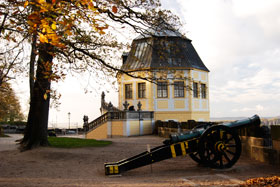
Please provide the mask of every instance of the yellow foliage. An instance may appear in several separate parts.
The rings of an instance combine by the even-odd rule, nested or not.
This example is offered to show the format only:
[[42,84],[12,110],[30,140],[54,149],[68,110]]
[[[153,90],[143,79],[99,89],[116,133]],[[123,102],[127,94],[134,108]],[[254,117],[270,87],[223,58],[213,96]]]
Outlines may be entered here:
[[51,26],[52,29],[55,30],[56,30],[56,22],[53,22]]
[[48,43],[48,40],[46,36],[40,33],[39,32],[40,39],[39,37],[40,42],[44,43]]
[[[104,21],[97,18],[98,13],[99,15],[98,9],[94,7],[93,0],[75,0],[75,6],[83,7],[84,11],[77,11],[73,14],[71,11],[72,6],[70,2],[66,1],[62,1],[52,0],[52,3],[50,3],[45,0],[36,0],[31,2],[25,0],[24,7],[31,6],[34,11],[29,14],[27,22],[30,26],[29,31],[31,33],[38,33],[40,42],[45,43],[50,43],[50,44],[60,48],[64,48],[66,46],[62,43],[61,38],[68,37],[76,33],[77,31],[73,29],[75,25],[80,24],[83,20],[86,22],[90,21],[95,31],[101,35],[105,34],[105,31],[108,27]],[[117,11],[117,7],[113,6],[112,10],[115,14]]]
[[45,3],[45,0],[37,0],[38,3],[41,4]]
[[27,1],[25,1],[24,6],[25,9],[28,5],[30,3]]
[[69,36],[73,35],[71,34],[73,33],[69,30],[66,30],[65,33],[66,34]]
[[44,97],[44,100],[47,100],[48,97],[46,92],[43,97]]

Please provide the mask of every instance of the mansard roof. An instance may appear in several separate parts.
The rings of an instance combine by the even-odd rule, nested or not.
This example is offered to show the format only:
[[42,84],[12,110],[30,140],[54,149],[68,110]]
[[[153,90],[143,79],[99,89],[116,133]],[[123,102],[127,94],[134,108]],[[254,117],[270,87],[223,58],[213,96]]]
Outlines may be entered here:
[[132,43],[131,49],[127,57],[122,66],[122,70],[130,71],[146,69],[166,69],[170,68],[175,69],[197,69],[209,72],[209,71],[200,58],[198,54],[192,44],[192,41],[175,30],[156,29],[152,29],[134,39]]

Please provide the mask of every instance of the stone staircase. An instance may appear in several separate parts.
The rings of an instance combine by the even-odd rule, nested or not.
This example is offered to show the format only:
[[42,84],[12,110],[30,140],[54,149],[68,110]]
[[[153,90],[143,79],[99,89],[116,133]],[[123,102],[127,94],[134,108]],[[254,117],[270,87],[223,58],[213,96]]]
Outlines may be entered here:
[[126,116],[127,112],[123,111],[114,111],[112,112],[107,112],[94,120],[86,125],[86,133],[87,133],[97,128],[101,125],[109,121],[110,120],[121,120],[126,119],[127,115]]

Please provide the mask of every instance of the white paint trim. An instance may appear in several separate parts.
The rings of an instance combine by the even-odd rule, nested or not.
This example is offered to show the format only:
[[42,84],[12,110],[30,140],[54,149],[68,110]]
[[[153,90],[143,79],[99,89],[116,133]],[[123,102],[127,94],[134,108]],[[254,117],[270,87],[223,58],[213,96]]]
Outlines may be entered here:
[[126,136],[130,136],[130,127],[129,120],[127,120],[126,123]]
[[140,130],[139,134],[142,135],[144,134],[144,131],[143,120],[140,120]]
[[155,121],[153,117],[151,121],[152,128],[152,132],[154,132],[155,128]]
[[123,136],[127,136],[127,123],[126,125],[127,121],[124,120],[122,121],[123,125],[122,123],[123,127]]
[[111,121],[107,121],[107,137],[112,137],[112,122]]

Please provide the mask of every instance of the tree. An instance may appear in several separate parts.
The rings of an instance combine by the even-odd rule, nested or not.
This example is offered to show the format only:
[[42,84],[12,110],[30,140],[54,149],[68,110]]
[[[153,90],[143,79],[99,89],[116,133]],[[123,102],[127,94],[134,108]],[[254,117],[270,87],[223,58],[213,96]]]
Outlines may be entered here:
[[[5,45],[0,47],[0,91],[4,91],[7,88],[6,83],[15,78],[16,73],[23,72],[24,68],[24,67],[20,66],[22,65],[22,58],[19,56],[21,55],[23,51],[22,46],[21,47],[17,47],[17,50],[13,49],[13,44],[11,45]],[[2,44],[2,41],[4,44],[3,40],[0,40]]]
[[169,21],[177,24],[179,19],[168,11],[160,11],[160,4],[158,0],[74,0],[67,1],[63,0],[28,0],[24,1],[20,0],[6,0],[1,3],[0,7],[2,19],[2,24],[0,27],[2,33],[1,37],[9,41],[13,40],[18,43],[22,42],[27,40],[32,45],[31,58],[30,62],[34,62],[37,54],[36,73],[35,81],[31,95],[30,107],[26,130],[21,145],[22,150],[30,149],[39,146],[44,146],[48,145],[47,136],[48,114],[52,81],[58,81],[65,76],[65,67],[69,65],[73,71],[82,72],[92,70],[93,74],[97,70],[103,71],[107,75],[115,75],[117,71],[133,76],[133,74],[121,70],[115,63],[111,54],[125,47],[123,43],[119,41],[112,31],[118,28],[125,30],[133,30],[141,34],[145,33],[146,29],[152,26],[159,25],[161,20]]
[[9,121],[11,122],[16,121],[20,121],[23,119],[23,115],[21,112],[21,108],[18,99],[15,94],[9,83],[4,83],[3,82],[2,87],[6,89],[2,89],[2,91],[0,91],[0,121],[4,121],[5,122]]

